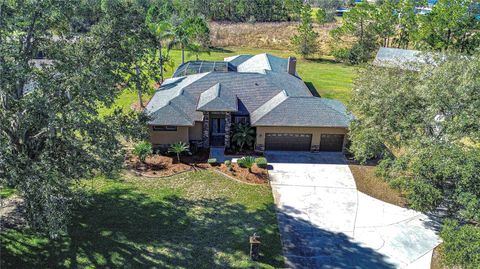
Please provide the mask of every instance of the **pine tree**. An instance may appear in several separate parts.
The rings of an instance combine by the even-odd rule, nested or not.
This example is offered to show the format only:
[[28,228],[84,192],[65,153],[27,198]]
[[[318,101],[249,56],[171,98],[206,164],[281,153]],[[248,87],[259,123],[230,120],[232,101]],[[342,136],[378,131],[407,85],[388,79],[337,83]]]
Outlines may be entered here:
[[292,38],[292,43],[295,47],[298,53],[305,57],[312,54],[317,53],[318,49],[317,43],[318,33],[314,32],[313,25],[311,14],[312,16],[312,10],[309,4],[305,4],[302,8],[301,13],[301,20],[300,24],[297,29],[298,32],[299,33]]

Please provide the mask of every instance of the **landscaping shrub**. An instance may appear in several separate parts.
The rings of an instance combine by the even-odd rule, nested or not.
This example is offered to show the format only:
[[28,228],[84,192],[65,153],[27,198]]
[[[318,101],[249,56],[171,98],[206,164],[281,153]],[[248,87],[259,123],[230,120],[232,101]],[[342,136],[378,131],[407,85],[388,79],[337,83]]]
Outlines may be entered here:
[[471,224],[461,225],[456,221],[450,220],[446,220],[443,226],[440,235],[443,240],[442,249],[442,263],[450,267],[456,267],[470,269],[478,268],[480,261],[480,229]]
[[179,143],[172,144],[169,149],[170,154],[171,153],[175,153],[177,157],[178,162],[180,163],[180,154],[189,150],[189,146],[186,143],[182,142],[177,142]]
[[141,162],[145,162],[146,158],[150,155],[153,154],[153,149],[151,144],[147,142],[142,142],[137,144],[136,144],[132,152],[133,154],[139,158]]
[[226,167],[227,167],[229,171],[232,171],[233,167],[232,166],[232,162],[230,160],[226,160],[224,163]]
[[207,160],[207,163],[213,166],[217,165],[217,159],[215,158],[211,158]]
[[252,172],[251,169],[255,163],[255,158],[251,156],[245,156],[247,157],[240,158],[237,162],[241,167],[248,168],[250,173]]
[[255,159],[255,162],[259,168],[263,168],[266,169],[268,164],[267,159],[264,157],[259,157]]

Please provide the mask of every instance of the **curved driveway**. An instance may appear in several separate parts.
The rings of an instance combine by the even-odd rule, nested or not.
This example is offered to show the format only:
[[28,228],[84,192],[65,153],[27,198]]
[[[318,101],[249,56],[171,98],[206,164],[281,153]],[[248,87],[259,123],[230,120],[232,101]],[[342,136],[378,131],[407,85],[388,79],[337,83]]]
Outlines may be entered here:
[[283,248],[289,266],[293,268],[366,268],[370,269],[381,268],[430,268],[432,249],[440,243],[435,231],[435,223],[425,215],[415,211],[402,208],[383,202],[357,191],[354,179],[341,153],[266,152],[267,157],[272,167],[270,172],[273,190],[281,232]]

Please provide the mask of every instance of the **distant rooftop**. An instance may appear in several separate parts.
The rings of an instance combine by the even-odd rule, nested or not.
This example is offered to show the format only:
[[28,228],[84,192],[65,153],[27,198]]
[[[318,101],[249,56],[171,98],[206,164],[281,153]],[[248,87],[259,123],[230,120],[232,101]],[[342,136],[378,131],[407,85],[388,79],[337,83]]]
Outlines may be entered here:
[[424,53],[420,51],[415,50],[411,50],[392,48],[385,48],[383,47],[379,49],[373,63],[373,65],[384,67],[391,67],[409,70],[418,70],[420,65],[433,64],[434,61],[432,53]]

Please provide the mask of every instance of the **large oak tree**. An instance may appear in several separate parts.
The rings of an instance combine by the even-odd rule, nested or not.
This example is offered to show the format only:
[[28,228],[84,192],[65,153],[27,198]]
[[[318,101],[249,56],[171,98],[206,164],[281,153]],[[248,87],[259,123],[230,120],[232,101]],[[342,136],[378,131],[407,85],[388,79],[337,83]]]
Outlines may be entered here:
[[[79,19],[77,9],[82,1],[43,0],[39,1],[0,1],[0,184],[12,185],[26,202],[27,222],[32,228],[48,231],[52,237],[65,227],[71,206],[82,196],[77,183],[82,179],[87,179],[99,173],[111,173],[121,167],[124,154],[120,139],[133,137],[142,133],[139,116],[133,113],[126,114],[117,110],[107,115],[98,115],[99,106],[110,107],[120,92],[119,88],[123,79],[116,71],[123,65],[123,52],[119,42],[114,41],[118,34],[109,25],[93,26],[87,34],[77,34],[72,27],[72,18]],[[39,54],[46,55],[46,60],[34,60]]]
[[[480,55],[467,56],[449,55],[437,56],[432,65],[412,66],[406,70],[391,68],[369,67],[361,71],[355,84],[350,107],[356,117],[351,127],[351,150],[356,158],[361,161],[380,156],[384,157],[377,168],[377,173],[405,194],[412,208],[426,212],[443,209],[449,217],[459,220],[467,226],[459,226],[456,222],[448,221],[443,229],[442,236],[444,240],[445,262],[449,265],[459,265],[465,268],[477,268],[479,259],[480,239],[478,229],[480,221]],[[467,242],[459,239],[471,238]]]

